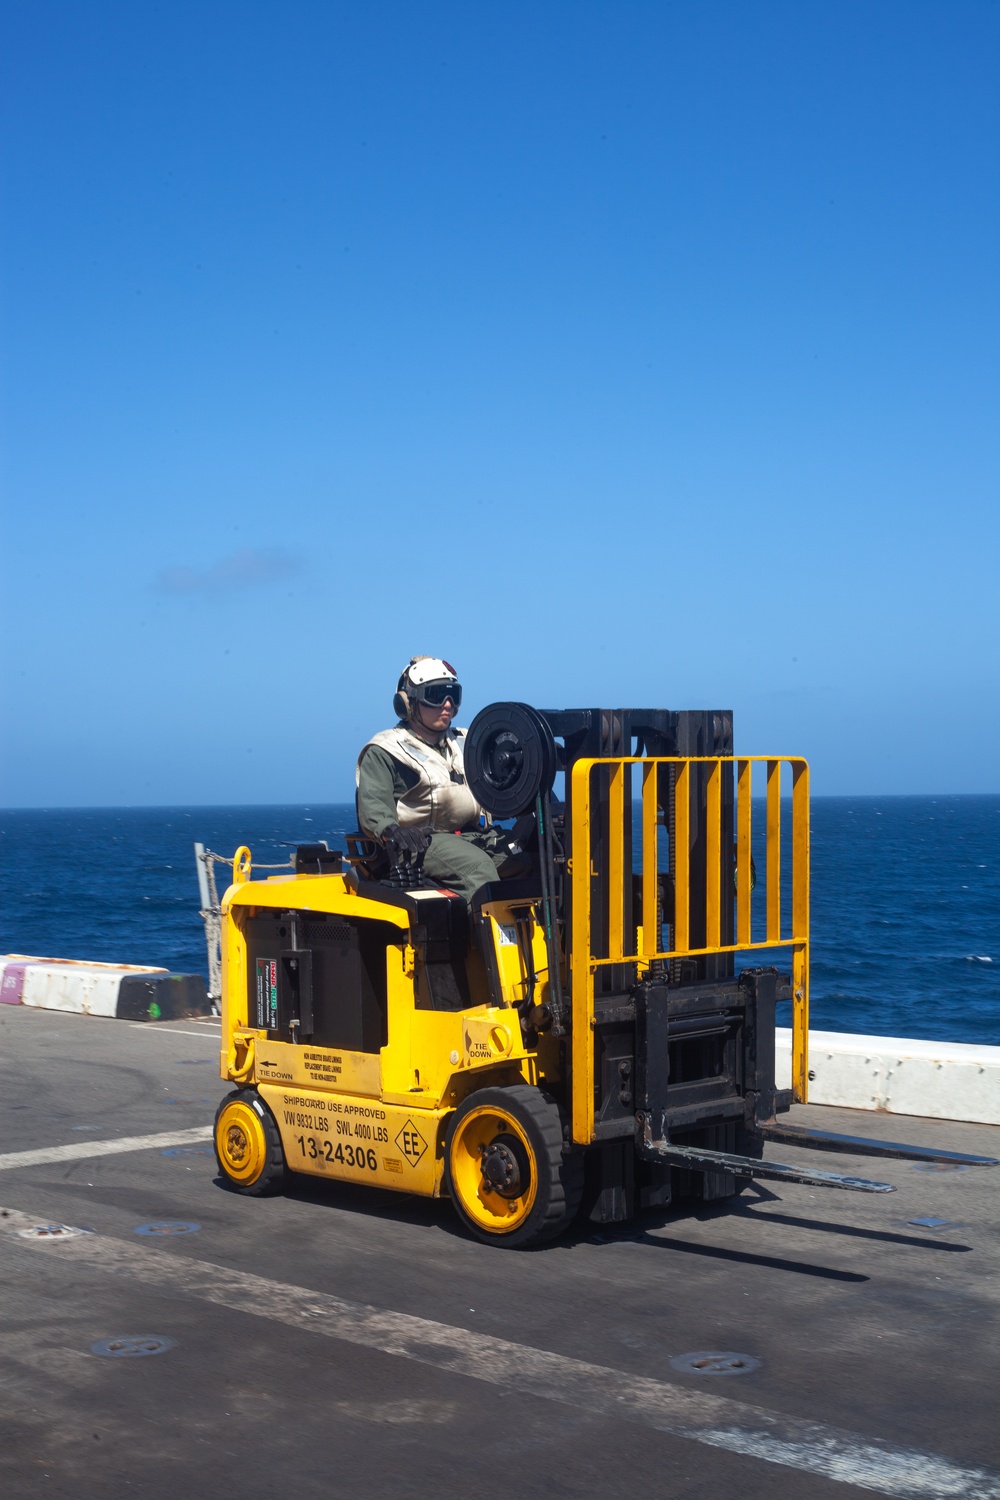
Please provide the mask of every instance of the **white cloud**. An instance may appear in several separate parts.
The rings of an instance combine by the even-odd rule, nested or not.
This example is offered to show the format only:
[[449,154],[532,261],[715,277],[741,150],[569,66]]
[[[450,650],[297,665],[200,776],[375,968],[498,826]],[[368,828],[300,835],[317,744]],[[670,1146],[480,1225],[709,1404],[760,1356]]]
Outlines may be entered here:
[[279,548],[242,548],[205,568],[178,566],[164,568],[158,575],[156,585],[161,591],[173,594],[187,594],[234,591],[287,578],[300,571],[301,563],[299,559]]

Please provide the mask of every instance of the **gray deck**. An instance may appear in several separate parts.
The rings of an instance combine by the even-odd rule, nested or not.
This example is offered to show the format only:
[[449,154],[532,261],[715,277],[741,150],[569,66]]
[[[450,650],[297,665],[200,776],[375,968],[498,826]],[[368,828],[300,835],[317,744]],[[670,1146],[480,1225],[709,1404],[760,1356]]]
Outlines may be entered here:
[[[522,1255],[483,1247],[463,1236],[448,1204],[298,1179],[286,1197],[254,1202],[222,1189],[211,1157],[149,1149],[24,1165],[0,1160],[3,1362],[0,1479],[5,1496],[280,1497],[649,1497],[820,1497],[867,1493],[940,1497],[1000,1496],[997,1408],[1000,1170],[930,1171],[906,1163],[820,1156],[772,1145],[767,1155],[892,1181],[899,1192],[881,1198],[778,1184],[752,1186],[734,1208],[672,1213]],[[219,1097],[217,1026],[196,1022],[148,1026],[0,1007],[0,1154],[208,1127]],[[808,1107],[791,1117],[844,1131],[1000,1155],[1000,1129]],[[703,1350],[738,1351],[761,1362],[750,1374],[687,1376],[670,1359]],[[91,1354],[95,1341],[123,1334],[161,1335],[176,1342],[165,1354],[136,1360]],[[31,1221],[90,1226],[95,1236],[38,1246],[13,1233]],[[166,1219],[198,1222],[199,1231],[171,1239],[135,1235],[136,1226]],[[908,1223],[923,1216],[949,1221],[938,1229]],[[382,1319],[352,1304],[405,1316]]]

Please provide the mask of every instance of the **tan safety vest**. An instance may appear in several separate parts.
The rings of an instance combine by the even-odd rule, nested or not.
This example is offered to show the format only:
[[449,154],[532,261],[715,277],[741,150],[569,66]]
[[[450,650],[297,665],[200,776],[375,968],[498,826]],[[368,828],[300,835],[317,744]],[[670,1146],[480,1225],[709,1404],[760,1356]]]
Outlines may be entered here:
[[356,782],[360,782],[360,762],[369,746],[376,745],[387,751],[398,761],[418,774],[419,781],[397,801],[397,818],[401,826],[428,826],[434,831],[452,832],[470,827],[478,822],[482,811],[465,782],[462,743],[465,729],[449,729],[441,742],[441,750],[432,747],[401,725],[375,734],[362,749],[356,768]]

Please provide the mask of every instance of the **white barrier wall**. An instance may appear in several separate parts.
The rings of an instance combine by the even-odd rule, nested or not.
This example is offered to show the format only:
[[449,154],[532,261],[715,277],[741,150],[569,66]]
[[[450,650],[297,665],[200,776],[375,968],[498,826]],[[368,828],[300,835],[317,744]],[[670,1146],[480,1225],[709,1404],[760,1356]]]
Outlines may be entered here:
[[[1000,1047],[809,1031],[809,1103],[1000,1125]],[[778,1089],[791,1087],[791,1028],[776,1028],[776,1081]]]
[[164,968],[42,958],[18,954],[0,955],[0,1002],[107,1017],[116,1017],[122,979],[131,975],[153,975],[169,973]]
[[[1000,1125],[1000,1047],[811,1031],[809,1050],[809,1103]],[[170,1007],[160,986],[154,987],[161,1002],[150,1009],[134,995],[121,1011],[122,981],[132,976],[167,976],[170,971],[157,967],[93,963],[10,954],[0,956],[0,1002],[99,1016],[152,1019],[187,1013],[193,999],[187,990],[178,991],[176,1008]],[[791,1029],[776,1028],[776,1084],[782,1090],[791,1086]],[[189,979],[170,975],[171,982]]]

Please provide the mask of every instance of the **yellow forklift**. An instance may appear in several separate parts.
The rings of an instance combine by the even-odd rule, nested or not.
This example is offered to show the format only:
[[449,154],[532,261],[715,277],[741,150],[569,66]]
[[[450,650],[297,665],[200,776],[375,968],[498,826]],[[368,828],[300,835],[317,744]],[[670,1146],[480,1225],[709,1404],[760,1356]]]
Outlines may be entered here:
[[[258,1196],[279,1191],[290,1171],[451,1200],[464,1226],[482,1242],[524,1248],[558,1235],[575,1217],[610,1224],[684,1197],[724,1200],[756,1177],[883,1193],[888,1184],[763,1160],[764,1142],[939,1163],[994,1164],[988,1159],[808,1130],[778,1118],[808,1096],[809,874],[809,771],[802,758],[733,756],[731,713],[588,709],[547,711],[501,702],[479,713],[465,739],[469,789],[519,853],[521,874],[483,887],[473,904],[425,882],[419,864],[390,866],[384,851],[356,833],[344,853],[316,843],[297,847],[293,873],[253,880],[250,850],[240,848],[222,905],[222,1076],[236,1085],[215,1116],[215,1147],[222,1176],[240,1192]],[[775,1087],[775,1013],[782,1000],[792,1005],[792,1088]],[[786,969],[753,961],[785,953]]]

